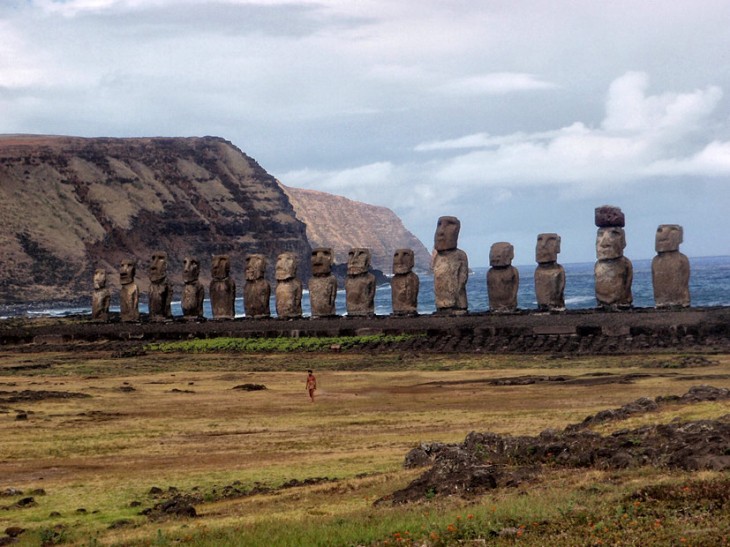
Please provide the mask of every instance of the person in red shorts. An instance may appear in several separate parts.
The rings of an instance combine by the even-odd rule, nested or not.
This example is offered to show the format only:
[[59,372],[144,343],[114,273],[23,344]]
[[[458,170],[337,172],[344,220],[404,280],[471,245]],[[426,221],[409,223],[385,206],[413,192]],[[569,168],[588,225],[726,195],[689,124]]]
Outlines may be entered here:
[[314,402],[314,393],[317,387],[317,382],[312,370],[308,370],[308,375],[306,381],[306,388],[308,391],[311,401]]

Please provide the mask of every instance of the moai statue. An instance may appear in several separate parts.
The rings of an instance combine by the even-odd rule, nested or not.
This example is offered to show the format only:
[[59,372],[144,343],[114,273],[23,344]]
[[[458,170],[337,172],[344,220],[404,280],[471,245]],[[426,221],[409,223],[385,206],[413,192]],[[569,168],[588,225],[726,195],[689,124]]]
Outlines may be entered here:
[[394,315],[417,315],[418,296],[420,281],[418,275],[413,272],[414,262],[414,253],[412,249],[398,249],[394,252],[393,263],[393,276],[391,280],[392,302],[392,310]]
[[139,289],[135,282],[136,266],[136,262],[132,259],[123,259],[120,264],[119,273],[121,286],[120,295],[120,316],[122,321],[127,322],[132,322],[139,321],[139,312],[138,308],[139,300]]
[[246,257],[245,276],[245,282],[243,291],[244,301],[244,307],[246,316],[252,318],[265,318],[270,317],[270,304],[269,304],[271,289],[269,282],[265,279],[266,263],[266,257],[261,254],[251,254]]
[[658,227],[655,240],[655,249],[658,254],[652,259],[652,280],[655,304],[656,308],[671,307],[688,307],[690,303],[689,283],[690,273],[690,266],[688,258],[678,250],[683,240],[683,229],[680,225],[666,224]]
[[312,276],[309,281],[308,287],[310,296],[311,314],[313,318],[336,316],[336,310],[335,304],[337,289],[337,279],[331,272],[331,268],[333,261],[333,250],[330,248],[316,248],[312,250],[311,261]]
[[434,240],[434,248],[436,252],[432,263],[434,278],[435,305],[438,313],[457,315],[466,314],[468,307],[466,288],[468,277],[468,259],[465,252],[457,248],[458,239],[460,228],[460,221],[454,216],[443,216],[438,219]]
[[200,264],[196,258],[188,257],[184,257],[183,277],[184,285],[181,305],[185,320],[196,320],[203,317],[203,304],[205,293],[204,286],[199,280]]
[[234,280],[230,276],[230,260],[228,255],[213,255],[211,263],[211,274],[212,278],[209,287],[209,292],[213,317],[216,319],[233,319],[235,316],[235,303],[236,285]]
[[490,251],[490,268],[487,273],[487,285],[490,311],[503,312],[515,311],[517,307],[517,296],[519,285],[519,271],[511,265],[514,256],[514,247],[508,242],[499,242],[492,245]]
[[565,311],[564,293],[565,283],[565,272],[563,267],[556,262],[560,251],[561,237],[555,233],[542,233],[537,236],[536,253],[536,260],[538,264],[534,274],[535,292],[539,311]]
[[370,267],[371,254],[369,249],[365,248],[352,248],[348,254],[347,276],[345,281],[346,301],[346,307],[348,316],[370,316],[374,315],[374,300],[376,285],[375,276],[369,271]]
[[277,316],[280,318],[298,318],[302,316],[302,282],[296,277],[297,271],[297,257],[294,253],[288,252],[280,254],[277,258],[275,275],[277,282],[275,291]]
[[149,269],[150,288],[148,297],[149,315],[151,321],[163,321],[172,318],[171,306],[173,289],[171,284],[167,281],[167,253],[158,251],[152,254]]
[[107,272],[103,269],[96,269],[93,278],[93,283],[94,289],[92,297],[92,320],[106,322],[109,318],[110,296],[110,290],[106,287],[107,277]]
[[599,307],[610,310],[630,308],[633,300],[631,287],[633,278],[633,267],[631,261],[622,255],[626,245],[624,227],[625,223],[624,216],[619,207],[603,206],[595,209],[595,223],[598,228],[597,232],[596,247],[597,261],[594,268],[596,297]]

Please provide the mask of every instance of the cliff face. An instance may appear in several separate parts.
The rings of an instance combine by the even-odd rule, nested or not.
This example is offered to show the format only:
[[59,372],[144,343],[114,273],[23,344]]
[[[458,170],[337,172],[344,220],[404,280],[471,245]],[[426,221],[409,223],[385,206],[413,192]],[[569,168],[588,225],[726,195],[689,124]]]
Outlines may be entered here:
[[293,208],[275,179],[229,142],[215,137],[181,138],[90,139],[40,136],[0,136],[0,266],[0,303],[26,302],[50,299],[73,299],[90,295],[93,270],[101,266],[109,272],[109,286],[119,288],[117,270],[121,258],[131,256],[138,260],[137,281],[144,293],[148,287],[147,265],[154,249],[168,253],[168,273],[179,296],[182,286],[182,259],[189,255],[201,260],[201,280],[208,284],[211,254],[231,254],[232,274],[239,285],[243,283],[244,258],[247,253],[262,253],[269,257],[268,272],[272,277],[277,254],[289,250],[300,256],[300,277],[309,277],[309,248],[303,223],[295,217]]
[[342,197],[318,191],[283,187],[293,206],[297,217],[307,225],[307,236],[312,247],[332,247],[335,251],[337,263],[346,263],[349,249],[353,247],[366,247],[371,249],[372,257],[372,266],[386,273],[392,273],[393,251],[398,248],[410,248],[414,250],[416,269],[424,271],[430,269],[431,255],[421,241],[404,227],[400,219],[388,208],[361,203]]

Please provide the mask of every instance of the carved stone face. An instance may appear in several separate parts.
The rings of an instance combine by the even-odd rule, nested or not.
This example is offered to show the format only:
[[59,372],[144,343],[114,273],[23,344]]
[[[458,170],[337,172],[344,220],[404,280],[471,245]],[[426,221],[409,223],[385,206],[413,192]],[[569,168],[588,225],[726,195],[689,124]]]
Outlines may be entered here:
[[184,283],[193,283],[199,280],[200,265],[198,260],[194,258],[190,257],[185,257],[183,263],[183,279]]
[[437,251],[445,251],[455,249],[457,248],[459,232],[460,230],[460,222],[456,217],[450,216],[443,216],[438,219],[437,227],[434,239],[434,249]]
[[312,250],[311,261],[311,266],[313,275],[327,275],[331,273],[331,269],[333,258],[333,252],[331,248],[316,248]]
[[275,277],[277,281],[282,281],[294,278],[296,276],[297,268],[297,258],[294,253],[286,252],[287,253],[282,253],[277,257]]
[[536,247],[536,262],[541,264],[544,263],[551,263],[557,261],[557,256],[560,251],[560,247],[561,239],[559,235],[555,233],[543,233],[538,235]]
[[214,279],[221,280],[228,278],[230,274],[230,260],[228,255],[213,255],[211,265],[211,274]]
[[121,261],[119,269],[120,281],[121,285],[133,283],[136,273],[136,262],[132,259],[125,259]]
[[258,254],[253,254],[246,257],[245,277],[247,281],[254,281],[263,278],[265,274],[266,262],[264,255]]
[[663,224],[658,227],[655,239],[655,248],[656,252],[664,252],[679,251],[679,246],[683,240],[683,229],[680,225],[672,224]]
[[514,258],[514,248],[510,243],[504,242],[499,242],[492,245],[490,249],[490,266],[495,267],[503,267],[510,266],[513,258]]
[[393,263],[393,274],[405,274],[410,272],[414,266],[414,252],[410,249],[398,249],[394,252]]
[[149,276],[151,283],[160,282],[165,280],[167,272],[167,254],[159,251],[152,254],[149,270]]
[[106,287],[107,274],[104,269],[96,269],[93,277],[93,281],[94,289],[102,289]]
[[596,252],[598,260],[606,260],[618,258],[623,256],[623,250],[626,245],[624,228],[616,227],[606,227],[597,229],[596,248]]
[[370,267],[370,250],[366,248],[352,248],[348,254],[347,275],[359,275],[368,272]]

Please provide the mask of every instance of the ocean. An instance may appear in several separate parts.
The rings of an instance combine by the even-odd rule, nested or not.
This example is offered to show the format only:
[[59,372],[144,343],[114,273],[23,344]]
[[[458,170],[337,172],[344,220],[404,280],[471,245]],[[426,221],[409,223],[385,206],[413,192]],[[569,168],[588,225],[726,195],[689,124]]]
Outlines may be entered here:
[[[730,257],[712,257],[690,258],[691,270],[690,284],[691,306],[696,307],[730,306]],[[568,309],[590,309],[596,306],[593,275],[594,262],[563,264],[566,274],[565,302]],[[651,278],[651,259],[633,260],[634,276],[632,288],[635,308],[650,308],[654,306]],[[467,284],[469,312],[488,312],[488,302],[486,284],[486,274],[489,268],[474,268]],[[536,308],[533,278],[536,265],[516,266],[520,275],[520,285],[518,293],[518,308],[528,310]],[[90,307],[70,307],[63,305],[51,306],[20,311],[16,309],[11,315],[42,316],[65,316],[91,313]],[[420,275],[419,314],[432,314],[435,310],[432,275]],[[391,314],[391,297],[390,286],[386,285],[377,288],[375,300],[375,311],[378,316]],[[338,314],[345,315],[345,292],[342,288],[338,293],[336,303]],[[239,297],[236,301],[236,317],[244,317],[243,299]],[[310,315],[308,294],[306,290],[302,303],[304,316]],[[173,301],[172,310],[174,316],[182,316],[180,301]],[[212,317],[210,303],[207,299],[204,305],[206,317]],[[271,310],[275,316],[275,304],[272,289]],[[140,303],[140,311],[147,313],[146,305]],[[176,287],[175,295],[179,295],[180,287]],[[112,306],[111,311],[119,311],[118,307]]]

